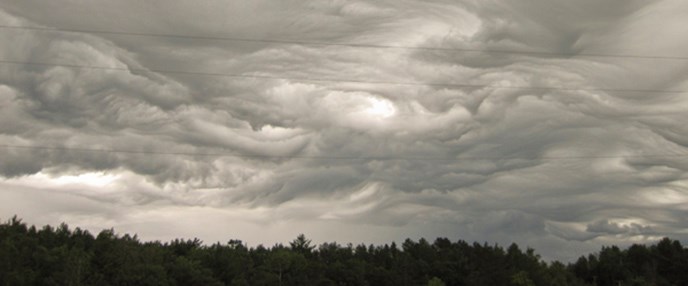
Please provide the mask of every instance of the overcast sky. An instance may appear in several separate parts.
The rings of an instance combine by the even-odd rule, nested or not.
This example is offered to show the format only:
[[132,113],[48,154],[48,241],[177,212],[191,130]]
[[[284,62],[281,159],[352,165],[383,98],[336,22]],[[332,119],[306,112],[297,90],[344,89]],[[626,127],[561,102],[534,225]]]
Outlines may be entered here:
[[250,245],[284,243],[303,233],[317,242],[374,243],[438,237],[533,247],[547,259],[571,260],[602,245],[652,242],[663,236],[688,241],[688,38],[688,1],[569,0],[553,1],[295,1],[76,1],[2,0],[0,6],[0,219],[5,220],[15,214],[34,225],[66,223],[95,231],[113,227],[119,233],[136,233],[145,240],[199,237],[208,243],[240,238]]

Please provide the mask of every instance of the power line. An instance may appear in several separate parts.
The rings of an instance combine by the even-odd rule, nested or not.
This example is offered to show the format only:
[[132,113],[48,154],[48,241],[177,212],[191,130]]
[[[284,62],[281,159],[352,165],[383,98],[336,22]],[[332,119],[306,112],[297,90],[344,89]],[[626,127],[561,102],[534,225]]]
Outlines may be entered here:
[[641,55],[625,54],[576,53],[564,53],[541,51],[520,51],[512,50],[480,49],[445,47],[434,47],[412,46],[356,43],[338,43],[314,41],[283,39],[264,39],[233,37],[211,36],[204,36],[173,34],[102,30],[39,27],[0,25],[0,29],[15,30],[23,30],[53,32],[76,33],[129,36],[146,37],[171,38],[197,40],[206,40],[236,42],[266,43],[277,44],[291,44],[317,46],[332,46],[365,48],[414,50],[437,51],[462,52],[481,53],[512,54],[566,57],[620,58],[651,59],[660,60],[688,60],[688,57],[674,56]]
[[41,62],[19,61],[0,59],[0,64],[13,65],[26,65],[75,68],[80,69],[106,70],[123,71],[137,73],[154,72],[164,74],[174,74],[200,76],[240,78],[260,79],[283,80],[314,82],[345,83],[355,83],[381,85],[423,86],[454,88],[479,88],[502,89],[517,89],[543,91],[575,91],[637,93],[648,93],[681,94],[688,93],[686,90],[666,90],[642,89],[591,88],[561,87],[537,86],[508,86],[485,84],[440,83],[383,81],[347,79],[310,78],[296,77],[290,77],[267,75],[219,73],[176,70],[158,69],[149,69],[125,67],[110,67],[83,65],[54,63]]
[[[37,146],[0,144],[0,147],[18,149],[58,151],[94,152],[101,153],[132,154],[140,155],[177,156],[216,157],[231,157],[253,159],[297,159],[320,160],[356,160],[389,161],[451,161],[474,160],[506,160],[529,159],[518,157],[461,157],[457,158],[423,157],[397,157],[375,156],[318,156],[296,155],[286,155],[282,156],[278,155],[241,154],[221,152],[213,153],[177,152],[149,151],[126,150],[110,149],[96,149],[88,148],[66,147]],[[572,160],[625,158],[626,159],[649,158],[663,158],[688,157],[688,154],[640,154],[638,155],[620,155],[598,156],[545,156],[534,159],[549,160]]]

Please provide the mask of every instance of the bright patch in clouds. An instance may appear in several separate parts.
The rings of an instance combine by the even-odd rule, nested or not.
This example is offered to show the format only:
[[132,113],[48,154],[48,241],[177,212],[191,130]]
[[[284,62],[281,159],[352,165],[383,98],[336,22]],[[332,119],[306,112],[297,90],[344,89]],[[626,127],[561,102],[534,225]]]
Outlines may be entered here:
[[120,176],[99,172],[93,172],[89,173],[84,173],[76,175],[65,175],[52,178],[52,181],[58,184],[78,184],[91,186],[102,187],[112,183],[117,180]]
[[372,98],[368,98],[370,105],[366,110],[368,114],[378,118],[387,118],[392,116],[395,114],[396,110],[392,102],[386,99],[383,99],[371,97]]
[[25,182],[33,182],[33,185],[38,186],[48,186],[55,185],[59,186],[74,185],[80,185],[86,187],[105,187],[120,179],[120,175],[101,172],[89,172],[73,175],[53,175],[40,172],[39,173],[14,180],[12,181]]

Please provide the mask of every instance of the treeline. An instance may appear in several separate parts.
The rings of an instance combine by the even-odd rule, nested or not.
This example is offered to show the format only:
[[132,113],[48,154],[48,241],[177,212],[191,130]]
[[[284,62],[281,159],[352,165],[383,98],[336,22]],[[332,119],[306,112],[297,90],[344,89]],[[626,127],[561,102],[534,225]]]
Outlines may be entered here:
[[666,238],[653,246],[635,245],[623,250],[615,246],[605,247],[598,253],[581,257],[577,262],[567,265],[557,262],[546,263],[531,249],[522,250],[515,244],[505,248],[499,246],[438,238],[434,242],[406,240],[400,246],[394,243],[376,246],[325,243],[316,247],[302,234],[287,245],[248,247],[236,240],[204,246],[200,240],[175,240],[165,243],[139,241],[136,236],[114,234],[114,230],[105,230],[95,236],[78,228],[71,230],[64,223],[58,227],[46,226],[40,229],[25,224],[15,217],[0,225],[0,285],[377,285],[664,285],[688,285],[688,250],[677,241]]

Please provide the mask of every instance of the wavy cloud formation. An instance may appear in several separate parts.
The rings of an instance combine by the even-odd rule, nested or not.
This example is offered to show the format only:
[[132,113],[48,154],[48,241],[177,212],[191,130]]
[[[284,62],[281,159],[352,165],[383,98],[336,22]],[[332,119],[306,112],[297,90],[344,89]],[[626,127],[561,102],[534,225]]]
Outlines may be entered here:
[[[255,243],[286,241],[302,231],[317,241],[383,242],[421,236],[525,244],[537,248],[547,258],[569,260],[602,244],[644,242],[663,236],[685,239],[688,192],[688,128],[688,97],[679,91],[688,90],[688,70],[681,12],[688,8],[683,1],[508,1],[290,1],[202,2],[72,1],[50,2],[30,0],[0,3],[0,152],[1,217],[17,214],[34,223],[66,222],[95,229],[112,226],[153,240],[197,235],[208,241],[242,238]],[[11,28],[7,26],[92,30],[81,33]],[[125,34],[184,35],[188,37]]]

